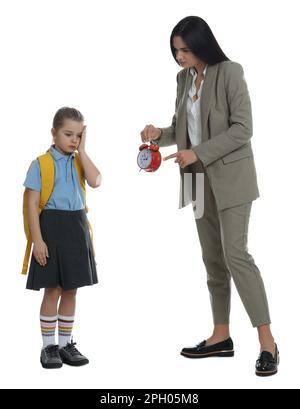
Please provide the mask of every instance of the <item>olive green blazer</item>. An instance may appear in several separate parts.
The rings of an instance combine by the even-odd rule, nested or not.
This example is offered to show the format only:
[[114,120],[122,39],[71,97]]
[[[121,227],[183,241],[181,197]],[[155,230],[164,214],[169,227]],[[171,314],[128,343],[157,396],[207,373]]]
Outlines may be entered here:
[[[252,115],[250,98],[242,67],[239,63],[231,61],[225,61],[212,65],[208,64],[202,89],[200,106],[201,112],[202,139],[200,144],[192,148],[202,163],[216,200],[217,209],[220,210],[252,201],[259,197],[254,159],[250,140],[252,136]],[[192,76],[189,69],[183,69],[177,75],[177,95],[174,115],[171,126],[162,129],[161,137],[157,141],[159,146],[163,147],[177,144],[177,150],[190,149],[187,127],[187,120],[186,109],[188,93],[192,83]],[[179,168],[180,172],[180,186],[179,209],[189,204],[183,194],[184,184],[184,173],[191,172],[188,166],[183,169]]]

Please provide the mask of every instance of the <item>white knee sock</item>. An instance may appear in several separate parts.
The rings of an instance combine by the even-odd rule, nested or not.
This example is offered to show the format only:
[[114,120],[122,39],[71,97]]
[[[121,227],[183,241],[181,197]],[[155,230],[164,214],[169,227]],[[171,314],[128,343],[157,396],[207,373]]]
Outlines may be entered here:
[[74,316],[63,316],[59,314],[58,317],[58,321],[59,341],[59,348],[61,348],[67,345],[67,343],[71,343],[72,330],[73,328]]
[[40,315],[40,322],[42,335],[43,343],[43,348],[44,348],[49,345],[54,344],[55,344],[55,332],[56,328],[57,316],[48,316]]

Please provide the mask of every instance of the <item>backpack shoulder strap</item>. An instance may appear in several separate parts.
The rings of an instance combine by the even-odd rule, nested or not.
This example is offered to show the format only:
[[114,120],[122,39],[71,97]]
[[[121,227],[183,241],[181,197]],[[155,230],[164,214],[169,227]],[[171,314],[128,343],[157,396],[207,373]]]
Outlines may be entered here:
[[75,153],[74,164],[76,170],[78,175],[79,181],[81,187],[85,205],[86,213],[88,210],[86,204],[86,189],[85,182],[84,171],[81,163],[80,158],[78,153]]
[[[28,188],[25,187],[23,195],[23,218],[24,230],[27,240],[31,238],[28,222]],[[27,171],[27,175],[33,163],[33,161],[32,161]]]
[[[39,207],[40,211],[42,211],[50,197],[54,186],[55,176],[55,172],[54,161],[49,151],[37,158],[39,162],[41,175],[41,183],[40,202]],[[29,261],[30,256],[32,247],[32,240],[29,227],[28,218],[28,190],[29,189],[25,188],[23,199],[23,215],[24,229],[27,239],[27,243],[24,257],[22,270],[22,274],[27,274]]]
[[55,171],[54,162],[51,154],[48,152],[38,157],[40,167],[41,175],[41,185],[40,206],[40,210],[43,210],[50,197],[53,190],[55,178]]

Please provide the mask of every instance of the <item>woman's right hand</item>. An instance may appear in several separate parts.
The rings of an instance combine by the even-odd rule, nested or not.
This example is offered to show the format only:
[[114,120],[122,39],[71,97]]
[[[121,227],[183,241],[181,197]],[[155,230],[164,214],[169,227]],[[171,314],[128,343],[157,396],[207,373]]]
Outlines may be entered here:
[[160,128],[157,128],[150,124],[151,125],[146,125],[142,132],[141,133],[141,138],[143,142],[146,142],[158,139],[161,135],[162,132]]
[[41,241],[35,242],[33,245],[33,254],[36,260],[41,266],[45,266],[47,262],[46,258],[49,257],[48,249],[46,244],[42,239]]

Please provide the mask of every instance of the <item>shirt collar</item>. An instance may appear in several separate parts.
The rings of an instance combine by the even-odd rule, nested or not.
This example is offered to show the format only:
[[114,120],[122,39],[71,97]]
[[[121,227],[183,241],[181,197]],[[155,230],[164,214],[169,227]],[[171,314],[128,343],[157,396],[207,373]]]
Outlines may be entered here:
[[73,152],[69,155],[64,155],[59,152],[55,147],[53,144],[50,149],[50,152],[53,158],[53,159],[57,161],[61,159],[68,159],[70,157],[74,158],[75,156],[75,152]]
[[[197,77],[197,73],[195,69],[192,67],[190,69],[190,73],[192,74],[193,78]],[[208,65],[208,63],[203,71],[203,73],[204,77],[205,77]]]

